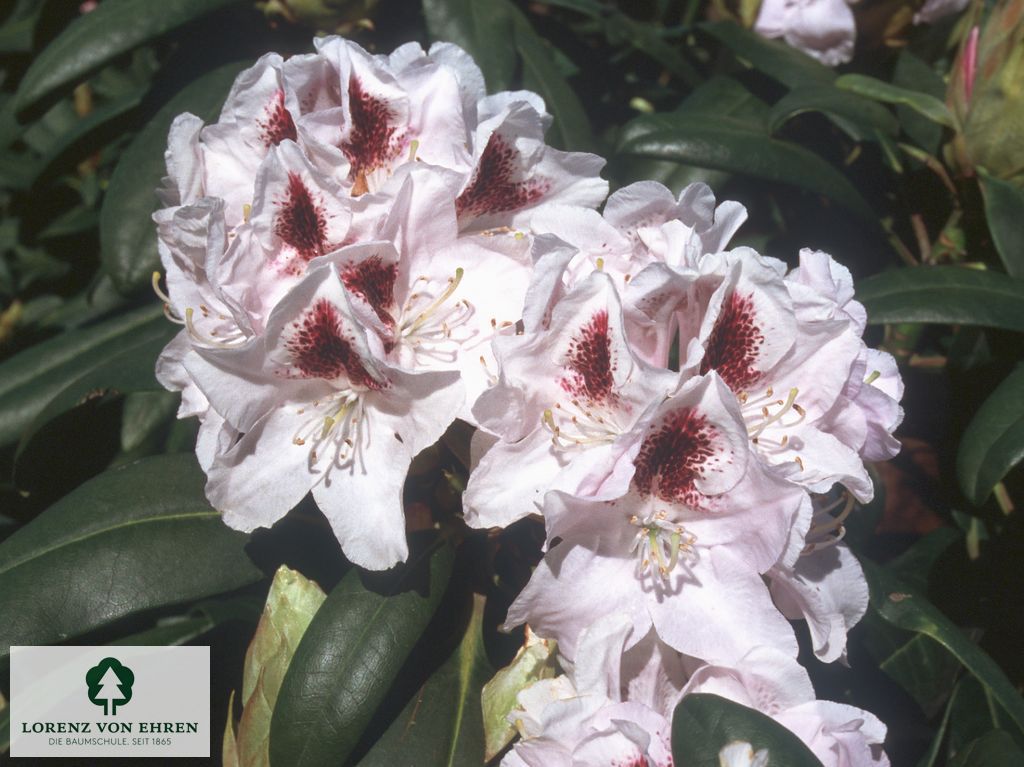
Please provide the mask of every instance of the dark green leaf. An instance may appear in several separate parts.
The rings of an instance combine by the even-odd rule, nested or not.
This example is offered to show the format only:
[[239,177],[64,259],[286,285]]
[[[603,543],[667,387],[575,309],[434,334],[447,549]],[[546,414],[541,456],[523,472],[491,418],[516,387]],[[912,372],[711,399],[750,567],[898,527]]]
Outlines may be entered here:
[[[929,95],[941,100],[945,99],[946,85],[942,77],[926,62],[904,49],[899,55],[893,74],[893,83],[898,86]],[[896,104],[896,112],[906,134],[922,149],[928,154],[935,155],[938,151],[942,138],[943,128],[905,105]]]
[[697,112],[714,115],[716,120],[727,116],[730,123],[738,122],[755,131],[766,133],[770,109],[767,104],[752,93],[737,80],[731,77],[717,75],[708,79],[689,94],[674,114],[684,118]]
[[118,352],[95,359],[95,365],[69,383],[48,403],[24,432],[15,456],[15,476],[17,485],[22,491],[32,492],[53,479],[53,471],[67,471],[62,465],[52,466],[47,457],[60,450],[62,445],[71,442],[68,421],[74,417],[74,411],[81,407],[91,407],[131,393],[163,391],[163,387],[156,380],[154,371],[158,355],[179,328],[171,322],[158,320],[151,326],[147,326],[144,332],[138,331]]
[[956,755],[949,763],[949,767],[994,767],[998,765],[1018,765],[1024,763],[1024,753],[1017,746],[1013,738],[1006,732],[999,730],[994,730],[972,742]]
[[30,51],[32,47],[35,29],[45,4],[45,0],[19,0],[0,28],[0,53],[22,53]]
[[591,142],[589,123],[579,99],[559,70],[547,45],[534,31],[526,18],[517,11],[513,28],[514,42],[523,62],[523,86],[540,94],[554,117],[552,129],[555,144],[565,149],[577,151],[587,149]]
[[957,457],[957,473],[961,489],[974,504],[980,506],[988,497],[996,483],[1024,458],[1024,364],[1016,368],[989,396],[973,417],[960,442]]
[[672,725],[672,747],[674,763],[680,767],[719,767],[719,751],[734,740],[749,743],[755,752],[767,748],[769,752],[768,767],[821,767],[821,763],[797,736],[764,714],[713,694],[697,693],[685,696],[675,710]]
[[835,82],[836,87],[880,102],[905,105],[936,123],[949,128],[956,127],[953,116],[942,101],[928,94],[900,87],[872,77],[858,74],[846,74],[837,78]]
[[150,217],[159,204],[155,192],[165,174],[164,156],[169,128],[175,117],[184,112],[190,112],[205,120],[216,118],[235,77],[245,64],[233,63],[211,71],[185,87],[160,110],[125,150],[111,178],[102,206],[100,220],[101,257],[104,268],[122,292],[131,292],[148,283],[154,270],[159,268],[155,225]]
[[980,169],[978,174],[981,188],[984,197],[986,217],[993,241],[1007,272],[1015,278],[1024,278],[1024,189],[989,175]]
[[423,9],[430,38],[436,41],[448,41],[459,45],[471,54],[484,75],[489,91],[509,89],[516,67],[515,49],[508,43],[513,31],[513,20],[516,14],[515,9],[504,0],[423,0]]
[[478,597],[472,618],[460,644],[448,659],[420,689],[363,760],[359,761],[359,767],[403,767],[408,764],[417,767],[460,767],[464,765],[482,765],[484,761],[484,735],[481,708],[481,690],[493,672],[484,650],[482,628],[483,607],[482,598]]
[[[831,198],[868,221],[876,220],[871,208],[841,172],[813,153],[797,145],[775,139],[741,124],[723,121],[712,123],[696,117],[658,115],[638,118],[633,121],[632,137],[626,139],[619,149],[621,154],[667,160],[738,173],[796,186]],[[653,129],[646,133],[640,125]],[[628,125],[625,135],[631,135]]]
[[19,353],[0,364],[0,446],[11,444],[54,397],[72,382],[108,360],[112,356],[143,341],[165,334],[168,323],[159,305],[155,302],[149,306],[130,312],[86,328],[70,330]]
[[203,494],[204,478],[192,455],[168,455],[141,461],[104,474],[84,484],[0,544],[0,615],[0,657],[7,657],[10,645],[59,643],[137,612],[189,601],[232,590],[258,580],[262,575],[245,554],[246,536],[225,527],[218,512],[209,507]]
[[76,19],[36,57],[22,79],[15,100],[15,110],[22,112],[59,89],[69,88],[116,57],[193,20],[239,0],[122,0],[105,0],[91,12]]
[[940,611],[918,593],[886,569],[867,560],[861,560],[871,589],[871,605],[884,620],[899,628],[929,636],[950,651],[988,690],[995,700],[1001,704],[1017,727],[1024,729],[1024,700],[996,663],[976,645]]
[[831,85],[810,84],[794,88],[773,106],[769,115],[769,130],[775,134],[783,125],[794,117],[809,112],[820,112],[834,119],[842,126],[853,125],[858,141],[870,138],[875,129],[892,136],[898,135],[899,127],[897,120],[889,110],[871,101],[842,91]]
[[895,269],[864,280],[857,285],[857,297],[867,308],[869,322],[874,324],[897,323],[941,323],[993,327],[1024,332],[1024,283],[999,273],[953,266]]
[[255,623],[259,616],[259,601],[250,597],[235,597],[230,599],[202,602],[185,614],[163,618],[153,627],[111,642],[111,645],[137,645],[170,646],[179,645],[192,641],[228,621],[244,621]]
[[1003,708],[993,697],[990,691],[974,677],[965,676],[957,685],[952,694],[949,714],[947,752],[951,757],[966,748],[969,744],[995,729],[999,729],[1009,733],[1017,740],[1018,746],[1024,745],[1024,735],[1016,728]]
[[717,21],[701,24],[700,28],[731,49],[737,57],[746,61],[755,69],[792,88],[810,83],[829,84],[837,78],[835,72],[809,56],[780,41],[767,39],[730,21]]
[[353,568],[332,591],[311,622],[298,647],[282,683],[271,726],[270,750],[271,764],[281,767],[309,767],[344,763],[439,604],[451,573],[453,557],[449,544],[435,544],[403,566],[383,574],[369,574]]
[[[76,121],[70,129],[58,135],[49,145],[45,153],[34,167],[34,172],[31,180],[33,184],[44,174],[51,176],[55,168],[66,167],[70,160],[79,159],[90,142],[90,138],[109,124],[137,107],[145,94],[146,88],[137,88],[113,100],[108,100],[93,110],[86,116]],[[77,147],[79,151],[72,151]]]

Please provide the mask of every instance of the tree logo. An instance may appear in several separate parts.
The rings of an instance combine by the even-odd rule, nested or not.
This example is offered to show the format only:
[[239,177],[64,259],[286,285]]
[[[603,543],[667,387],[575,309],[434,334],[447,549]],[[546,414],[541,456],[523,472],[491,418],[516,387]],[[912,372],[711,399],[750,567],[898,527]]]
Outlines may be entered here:
[[132,687],[136,678],[132,670],[113,657],[103,658],[96,666],[89,669],[86,674],[86,680],[89,700],[97,706],[103,706],[105,715],[115,715],[117,707],[128,703],[132,697]]

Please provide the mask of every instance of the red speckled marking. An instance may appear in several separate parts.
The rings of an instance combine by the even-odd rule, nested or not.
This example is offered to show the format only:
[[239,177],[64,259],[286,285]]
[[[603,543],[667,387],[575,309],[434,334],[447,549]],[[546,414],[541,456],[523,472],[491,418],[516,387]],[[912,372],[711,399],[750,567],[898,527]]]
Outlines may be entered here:
[[351,174],[353,178],[381,167],[391,162],[401,152],[401,144],[397,126],[393,124],[394,115],[384,100],[373,96],[364,91],[361,81],[353,75],[349,84],[349,109],[351,122],[347,140],[342,142],[341,148],[351,165]]
[[[326,217],[321,202],[315,200],[298,173],[289,173],[288,184],[284,197],[277,202],[280,209],[274,223],[274,232],[306,262],[322,254],[327,244],[326,229]],[[302,273],[300,268],[296,273]]]
[[298,320],[293,323],[294,333],[285,344],[291,355],[299,378],[319,378],[332,380],[346,375],[351,383],[374,390],[382,389],[382,384],[370,376],[345,332],[340,312],[329,300],[321,298]]
[[512,143],[497,133],[493,133],[483,152],[471,182],[455,201],[459,216],[477,216],[517,210],[535,202],[549,190],[549,184],[542,180],[513,181],[512,177],[518,168],[520,157]]
[[282,141],[286,139],[297,141],[297,131],[290,112],[286,109],[284,101],[284,94],[283,90],[278,90],[272,100],[265,110],[265,119],[257,121],[262,133],[262,138],[267,148],[278,145]]
[[613,376],[616,366],[612,353],[607,311],[601,309],[578,332],[572,339],[569,348],[566,366],[571,372],[570,376],[561,379],[560,383],[563,389],[572,395],[596,404],[612,400],[616,397],[613,392],[614,381]]
[[664,501],[685,503],[700,508],[703,498],[694,485],[695,480],[704,476],[708,463],[715,455],[714,443],[715,431],[706,418],[691,408],[684,408],[667,415],[660,424],[652,424],[635,461],[636,470],[634,481],[638,490],[645,495],[654,495]]
[[758,353],[764,341],[764,337],[756,322],[752,296],[742,296],[734,291],[726,301],[707,342],[701,369],[701,375],[714,369],[734,392],[746,391],[763,376],[754,366],[758,357]]
[[398,270],[397,264],[385,263],[380,256],[373,256],[360,262],[347,265],[341,273],[342,282],[348,290],[360,297],[368,303],[382,322],[389,327],[394,327],[395,321],[389,311],[393,303],[393,292]]

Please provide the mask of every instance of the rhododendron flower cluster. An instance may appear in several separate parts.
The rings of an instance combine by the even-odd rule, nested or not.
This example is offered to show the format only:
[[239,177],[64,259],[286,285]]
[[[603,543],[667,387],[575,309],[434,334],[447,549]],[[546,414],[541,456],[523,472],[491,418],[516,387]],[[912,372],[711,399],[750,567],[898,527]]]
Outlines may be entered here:
[[325,38],[312,54],[283,60],[271,53],[238,77],[216,124],[183,114],[170,129],[164,207],[155,216],[166,279],[167,315],[184,326],[157,363],[160,381],[183,394],[180,414],[201,419],[197,451],[210,500],[230,526],[247,531],[272,525],[311,492],[350,561],[367,569],[388,569],[408,556],[401,494],[411,461],[459,418],[477,427],[463,506],[469,527],[498,529],[530,515],[544,520],[547,542],[544,558],[508,612],[507,628],[524,624],[557,643],[565,675],[524,688],[512,718],[521,736],[503,765],[669,765],[671,710],[689,692],[712,691],[763,711],[800,736],[825,764],[884,764],[884,726],[868,713],[818,700],[801,666],[791,619],[807,620],[816,655],[826,663],[845,657],[846,635],[867,607],[867,588],[857,560],[841,542],[844,519],[874,492],[864,463],[894,456],[902,390],[894,360],[863,342],[865,319],[848,271],[823,252],[801,250],[796,268],[730,242],[747,213],[696,183],[677,196],[659,184],[643,181],[615,192],[598,212],[607,192],[598,156],[557,151],[543,142],[550,119],[539,96],[526,91],[486,95],[481,74],[466,53],[451,45],[403,46],[389,56],[372,55],[340,38]]

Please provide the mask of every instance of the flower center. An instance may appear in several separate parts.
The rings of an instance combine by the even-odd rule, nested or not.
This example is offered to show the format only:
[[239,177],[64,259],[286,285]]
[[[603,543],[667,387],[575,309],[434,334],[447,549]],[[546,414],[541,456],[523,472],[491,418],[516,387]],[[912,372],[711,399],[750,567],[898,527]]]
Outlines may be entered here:
[[698,556],[694,548],[697,538],[680,524],[669,521],[666,511],[652,512],[643,518],[636,515],[631,516],[629,520],[631,524],[639,528],[630,549],[638,555],[638,575],[645,575],[647,571],[656,572],[663,578],[667,577],[675,568],[681,557],[692,564],[698,560]]
[[[762,395],[752,396],[745,392],[738,395],[741,406],[741,410],[751,442],[764,457],[770,458],[793,448],[787,431],[803,422],[806,417],[806,412],[797,401],[799,389],[795,387],[790,390],[785,399],[779,398],[772,387],[768,387]],[[798,455],[793,458],[803,470],[803,459]]]
[[806,536],[806,545],[800,554],[804,556],[837,544],[844,538],[846,530],[843,523],[855,507],[855,500],[849,492],[843,490],[836,499],[830,500],[828,496],[822,495],[812,496],[813,512],[811,525]]
[[[422,276],[415,280],[399,314],[394,343],[403,345],[417,354],[424,354],[450,365],[458,359],[459,348],[476,333],[464,327],[475,314],[475,307],[466,299],[451,300],[463,279],[464,271],[460,266],[439,292],[433,291],[430,278]],[[460,328],[463,332],[457,334]]]
[[302,417],[301,424],[294,434],[292,444],[303,448],[308,445],[310,452],[309,463],[311,467],[333,450],[332,463],[340,467],[354,461],[362,444],[364,424],[363,412],[364,408],[361,393],[349,388],[345,388],[296,411],[296,415]]
[[615,422],[613,414],[609,411],[589,407],[577,399],[573,399],[566,408],[557,403],[551,408],[545,410],[542,416],[542,425],[552,433],[552,443],[557,449],[564,450],[612,443],[624,430]]

